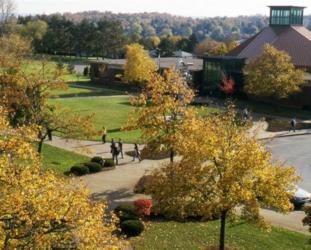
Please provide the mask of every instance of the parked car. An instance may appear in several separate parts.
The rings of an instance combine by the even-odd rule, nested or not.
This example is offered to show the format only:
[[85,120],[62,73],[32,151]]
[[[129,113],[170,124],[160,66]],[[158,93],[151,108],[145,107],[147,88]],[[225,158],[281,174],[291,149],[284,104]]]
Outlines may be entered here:
[[298,187],[297,188],[291,201],[293,204],[295,209],[300,209],[306,204],[311,202],[311,193],[310,193],[307,191]]

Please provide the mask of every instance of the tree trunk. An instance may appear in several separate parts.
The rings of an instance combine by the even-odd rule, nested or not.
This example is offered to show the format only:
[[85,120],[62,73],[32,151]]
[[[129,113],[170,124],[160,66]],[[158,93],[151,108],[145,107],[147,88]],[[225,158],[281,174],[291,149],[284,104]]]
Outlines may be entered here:
[[44,139],[42,138],[41,137],[38,145],[38,152],[40,155],[42,151],[43,143]]
[[220,233],[219,250],[225,250],[225,228],[227,212],[229,211],[226,210],[221,212],[221,222]]
[[174,152],[172,148],[170,151],[170,162],[173,163],[174,159]]

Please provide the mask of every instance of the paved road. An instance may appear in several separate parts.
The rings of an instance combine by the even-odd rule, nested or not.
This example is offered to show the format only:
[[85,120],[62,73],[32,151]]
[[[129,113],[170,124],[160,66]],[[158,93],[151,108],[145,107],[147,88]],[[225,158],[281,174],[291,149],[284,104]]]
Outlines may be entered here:
[[273,139],[272,141],[268,143],[268,146],[272,151],[274,158],[280,160],[286,164],[292,165],[296,167],[298,173],[303,179],[301,183],[299,183],[299,187],[303,188],[311,193],[311,135],[303,135],[299,136],[293,136],[289,137],[277,138]]

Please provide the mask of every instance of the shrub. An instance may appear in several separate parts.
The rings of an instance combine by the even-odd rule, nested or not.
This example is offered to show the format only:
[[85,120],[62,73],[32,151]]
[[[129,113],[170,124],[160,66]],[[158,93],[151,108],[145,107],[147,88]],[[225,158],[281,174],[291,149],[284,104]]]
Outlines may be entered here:
[[114,211],[115,213],[119,218],[121,224],[123,221],[132,220],[137,220],[139,219],[135,211],[135,208],[133,204],[122,204],[117,207],[116,207]]
[[146,192],[146,191],[151,184],[151,183],[153,179],[154,178],[150,175],[146,175],[142,177],[141,177],[137,183],[134,188],[134,192],[137,193],[145,194]]
[[104,159],[104,167],[114,167],[115,166],[115,162],[111,159]]
[[135,215],[135,206],[132,204],[121,204],[117,206],[114,210],[115,213],[117,214],[122,211],[123,212],[134,213]]
[[[303,220],[303,225],[305,226],[309,226],[309,230],[311,233],[311,207],[310,205],[305,207],[304,208],[304,209],[306,216]],[[311,244],[311,239],[310,242]]]
[[122,231],[122,233],[126,234],[127,236],[132,237],[140,235],[144,230],[144,224],[139,220],[128,220],[121,223],[120,227]]
[[102,166],[104,166],[104,162],[105,162],[103,158],[98,156],[96,156],[92,158],[91,161],[92,162],[94,162],[100,164]]
[[82,165],[76,165],[72,167],[71,166],[70,172],[78,176],[80,176],[88,174],[90,172],[88,167],[84,165],[80,164]]
[[135,201],[134,200],[135,211],[138,215],[143,217],[148,216],[150,216],[152,205],[152,200],[150,199],[139,199]]
[[144,147],[141,151],[141,155],[142,159],[149,159],[158,160],[168,158],[170,154],[170,152],[165,150],[160,150],[156,148],[153,144],[153,142],[151,142],[151,143]]
[[102,165],[96,162],[88,162],[83,164],[87,167],[88,167],[90,173],[96,173],[101,171],[102,169]]

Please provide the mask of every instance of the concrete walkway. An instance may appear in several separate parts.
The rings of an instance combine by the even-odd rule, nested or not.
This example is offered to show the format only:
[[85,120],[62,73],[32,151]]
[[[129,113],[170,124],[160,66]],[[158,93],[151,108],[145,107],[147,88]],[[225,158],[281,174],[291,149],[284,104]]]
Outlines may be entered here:
[[[132,201],[140,197],[146,197],[143,195],[138,195],[133,192],[134,187],[138,180],[148,172],[159,167],[163,163],[169,160],[144,160],[140,162],[136,159],[135,163],[131,157],[125,153],[128,152],[133,151],[135,145],[131,144],[123,144],[124,159],[119,159],[119,164],[115,170],[101,172],[96,174],[92,174],[80,177],[91,190],[94,199],[106,199],[108,202],[110,207],[114,207],[119,203]],[[102,144],[101,142],[66,139],[57,137],[53,137],[53,141],[46,142],[47,144],[77,153],[91,157],[96,156],[100,156],[104,158],[111,158],[110,147],[110,143]]]
[[[134,187],[138,180],[148,172],[160,167],[164,162],[168,162],[168,160],[144,160],[141,162],[133,162],[131,157],[124,153],[124,159],[120,159],[119,164],[114,170],[80,177],[91,191],[94,199],[106,199],[110,208],[114,207],[119,203],[132,201],[142,197],[147,197],[144,195],[138,195],[133,192]],[[47,144],[67,150],[85,155],[90,157],[95,156],[101,156],[105,158],[111,158],[110,149],[110,143],[103,144],[99,142],[90,141],[72,140],[63,139],[58,137],[54,137],[52,142],[47,142]],[[308,228],[303,226],[301,221],[304,217],[304,212],[300,211],[295,211],[285,215],[277,213],[271,210],[264,209],[260,212],[268,222],[274,225],[303,233],[308,234]],[[266,125],[264,122],[256,122],[250,132],[252,135],[256,134],[258,139],[270,139],[274,136],[286,136],[288,132],[278,133],[267,133],[263,130]],[[124,152],[131,151],[133,150],[133,144],[123,144]],[[302,131],[294,133],[298,135],[304,132]]]

